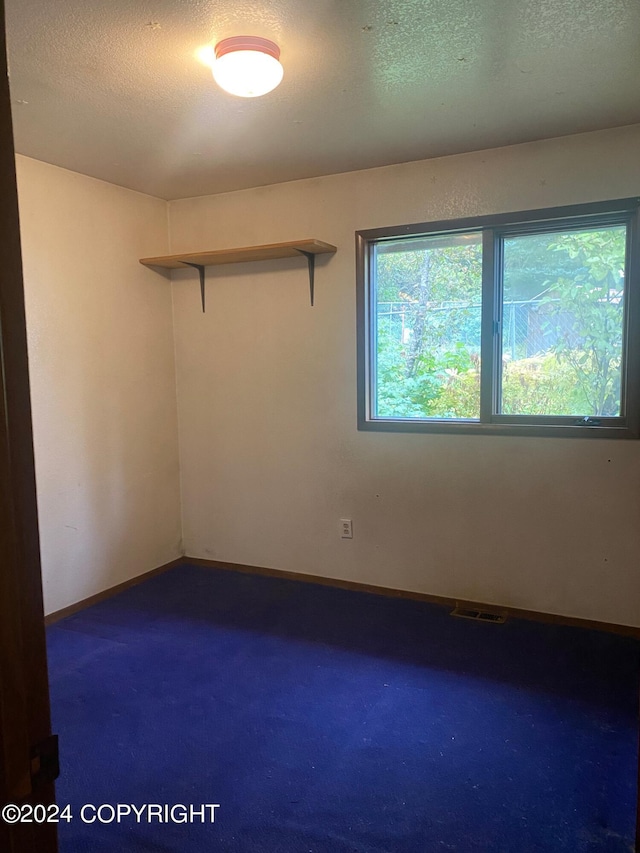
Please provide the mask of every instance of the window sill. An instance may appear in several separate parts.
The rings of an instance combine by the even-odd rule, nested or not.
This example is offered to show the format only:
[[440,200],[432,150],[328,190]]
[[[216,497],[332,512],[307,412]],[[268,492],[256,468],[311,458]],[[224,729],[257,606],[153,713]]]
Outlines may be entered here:
[[421,433],[434,433],[454,435],[491,435],[564,438],[636,439],[640,437],[638,432],[625,423],[594,426],[575,426],[573,417],[568,424],[539,424],[497,421],[489,423],[469,420],[434,421],[422,420],[375,418],[377,419],[359,419],[358,430],[363,431]]

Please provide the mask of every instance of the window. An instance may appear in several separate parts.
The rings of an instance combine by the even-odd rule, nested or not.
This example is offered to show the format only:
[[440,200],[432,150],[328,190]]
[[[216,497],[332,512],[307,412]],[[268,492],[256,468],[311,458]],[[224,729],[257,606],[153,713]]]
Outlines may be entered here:
[[569,436],[638,437],[640,327],[640,297],[638,275],[638,199],[357,232],[359,428],[395,431],[434,431]]

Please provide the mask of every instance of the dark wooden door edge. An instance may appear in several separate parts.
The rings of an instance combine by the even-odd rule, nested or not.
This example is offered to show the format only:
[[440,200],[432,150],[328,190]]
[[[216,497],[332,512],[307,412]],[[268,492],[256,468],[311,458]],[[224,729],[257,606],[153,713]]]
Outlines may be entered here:
[[[0,800],[48,805],[55,801],[54,774],[40,775],[38,769],[39,748],[51,735],[35,479],[32,436],[31,409],[17,188],[6,53],[4,3],[0,0],[0,233],[0,391],[3,401],[0,411],[0,444],[2,483],[0,490],[0,568],[2,595],[0,602],[0,679],[2,683],[0,711]],[[0,843],[3,853],[54,853],[57,849],[57,829],[54,823],[23,823],[10,825],[0,825]]]

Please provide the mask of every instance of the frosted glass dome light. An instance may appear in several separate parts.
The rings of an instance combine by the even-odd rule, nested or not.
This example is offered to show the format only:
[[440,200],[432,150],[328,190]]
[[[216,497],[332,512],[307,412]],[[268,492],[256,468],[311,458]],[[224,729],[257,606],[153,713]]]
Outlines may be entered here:
[[280,49],[274,42],[260,37],[238,36],[222,40],[215,47],[215,60],[212,66],[213,77],[220,87],[231,94],[243,97],[257,97],[265,94],[276,88],[283,78],[283,67],[279,61]]

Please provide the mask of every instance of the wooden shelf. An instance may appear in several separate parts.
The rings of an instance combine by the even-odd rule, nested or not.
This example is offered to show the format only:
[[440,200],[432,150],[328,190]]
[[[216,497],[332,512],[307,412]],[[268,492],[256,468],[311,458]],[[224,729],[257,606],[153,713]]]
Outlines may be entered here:
[[223,250],[217,250],[140,259],[140,263],[149,267],[172,269],[194,268],[198,270],[200,278],[202,309],[205,310],[205,268],[209,266],[270,260],[303,256],[307,258],[308,265],[311,305],[314,305],[314,282],[315,256],[321,254],[334,254],[337,250],[336,246],[314,239],[306,239],[298,241],[287,242]]
[[204,266],[229,264],[297,257],[305,253],[316,255],[337,252],[337,247],[314,239],[306,239],[298,241],[263,245],[225,250],[218,250],[141,259],[140,263],[146,266],[152,266],[170,269],[186,268],[190,265]]

